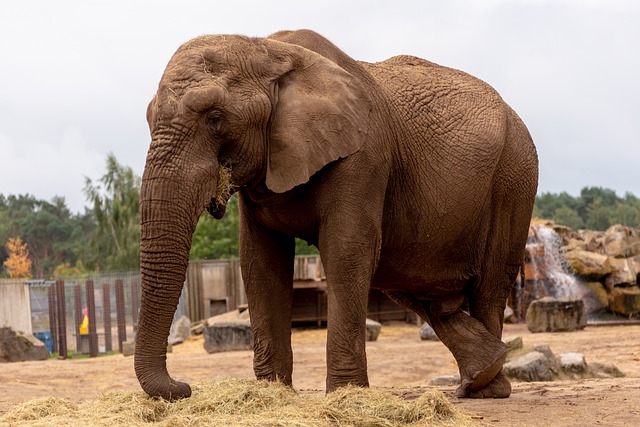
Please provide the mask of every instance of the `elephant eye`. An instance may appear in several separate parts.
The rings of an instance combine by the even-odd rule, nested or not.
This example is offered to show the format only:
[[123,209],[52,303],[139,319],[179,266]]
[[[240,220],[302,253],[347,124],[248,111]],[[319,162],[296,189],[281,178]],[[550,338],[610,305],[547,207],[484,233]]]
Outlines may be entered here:
[[223,118],[222,114],[218,111],[211,113],[207,119],[208,126],[209,126],[212,131],[216,133],[220,132],[222,125]]

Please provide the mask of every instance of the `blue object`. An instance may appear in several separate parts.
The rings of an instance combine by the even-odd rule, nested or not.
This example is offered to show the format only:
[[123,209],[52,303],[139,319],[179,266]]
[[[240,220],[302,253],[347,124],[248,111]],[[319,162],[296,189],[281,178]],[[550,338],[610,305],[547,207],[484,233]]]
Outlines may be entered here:
[[51,354],[52,350],[52,336],[50,331],[46,331],[42,332],[34,332],[33,335],[45,345],[47,349],[49,355]]

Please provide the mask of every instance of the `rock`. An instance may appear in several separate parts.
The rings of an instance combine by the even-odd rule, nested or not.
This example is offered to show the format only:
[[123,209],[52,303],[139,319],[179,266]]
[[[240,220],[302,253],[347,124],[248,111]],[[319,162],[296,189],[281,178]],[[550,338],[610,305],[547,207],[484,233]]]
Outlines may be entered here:
[[522,337],[515,337],[504,341],[507,347],[507,351],[512,351],[523,348],[523,341]]
[[559,357],[560,366],[563,372],[573,378],[579,378],[584,377],[587,372],[587,366],[585,358],[583,354],[572,352],[568,352],[566,353],[562,353]]
[[640,254],[640,237],[637,232],[637,231],[632,228],[617,224],[619,225],[614,225],[607,229],[604,236],[605,252],[609,256],[617,258],[623,258],[632,257]]
[[48,360],[48,351],[45,344],[30,334],[15,331],[9,327],[0,327],[0,363],[5,362],[33,361],[38,360]]
[[433,329],[428,323],[424,323],[421,327],[419,333],[421,340],[434,341],[440,341],[440,340]]
[[631,287],[614,287],[609,294],[610,304],[609,306],[612,311],[623,315],[628,316],[640,313],[640,289],[636,286]]
[[510,306],[506,306],[505,309],[503,318],[503,322],[506,323],[516,323],[517,321],[518,320],[514,318],[514,311]]
[[577,274],[585,278],[598,280],[600,278],[610,273],[611,273],[610,257],[602,254],[581,250],[573,250],[566,252],[565,256],[566,260],[572,267]]
[[533,350],[544,354],[548,361],[550,365],[550,369],[553,375],[558,375],[560,372],[560,365],[558,360],[552,351],[549,345],[545,343],[540,343],[542,344],[535,345]]
[[249,311],[247,310],[241,311],[237,309],[225,313],[208,318],[205,324],[209,326],[219,323],[235,322],[239,321],[241,322],[250,321]]
[[583,282],[582,284],[586,292],[583,298],[585,305],[585,309],[588,314],[605,309],[609,306],[609,301],[608,294],[604,285],[599,282]]
[[599,378],[620,378],[625,376],[615,365],[611,364],[604,364],[595,362],[589,364],[589,370],[592,377]]
[[366,340],[369,341],[376,341],[379,335],[381,329],[381,325],[380,323],[368,318],[366,320]]
[[[124,357],[134,356],[135,352],[135,341],[126,341],[122,343],[122,353]],[[172,344],[168,344],[167,347],[167,353],[172,353]]]
[[528,353],[515,360],[504,364],[503,369],[506,376],[528,382],[535,381],[549,381],[553,380],[553,376],[551,368],[551,363],[543,353],[535,351]]
[[191,336],[191,322],[187,317],[183,315],[172,323],[168,340],[169,344],[173,345],[181,343]]
[[[582,249],[591,252],[595,252],[601,254],[605,254],[604,232],[600,231],[590,230],[578,230],[577,234],[577,238],[584,243]],[[571,242],[568,246],[572,246]]]
[[253,337],[250,322],[244,321],[238,321],[234,322],[218,322],[205,327],[203,332],[205,340],[204,345],[205,350],[209,353],[214,353],[218,352],[242,350],[251,350],[253,347]]
[[135,341],[126,341],[122,343],[122,355],[125,357],[133,356],[135,353]]
[[456,375],[449,375],[433,377],[429,382],[429,386],[454,386],[460,384],[460,377],[457,373]]
[[586,317],[584,314],[584,302],[581,300],[574,300],[570,299],[545,297],[541,299],[535,300],[529,305],[526,315],[526,320],[527,326],[530,332],[543,332],[572,331],[582,329],[586,326]]
[[624,284],[637,284],[637,275],[632,263],[629,259],[609,258],[609,263],[611,266],[611,273],[606,276],[605,283],[608,289],[610,289],[617,285]]

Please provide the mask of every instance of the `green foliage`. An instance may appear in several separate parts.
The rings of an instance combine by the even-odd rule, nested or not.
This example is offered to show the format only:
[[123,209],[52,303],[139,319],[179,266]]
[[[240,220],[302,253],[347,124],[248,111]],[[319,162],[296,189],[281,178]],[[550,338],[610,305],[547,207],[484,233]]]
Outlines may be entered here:
[[[238,258],[239,254],[239,220],[238,199],[237,194],[230,198],[228,203],[225,215],[220,221],[213,218],[208,213],[203,213],[198,223],[192,239],[192,244],[190,255],[190,260],[215,259],[229,259]],[[309,246],[304,240],[296,239],[296,255],[311,254],[317,254],[318,252],[315,246]]]
[[192,239],[192,244],[190,255],[190,260],[213,259],[219,259],[238,258],[239,242],[239,220],[238,199],[236,194],[229,199],[224,217],[220,220],[215,219],[205,212],[201,215]]
[[612,190],[599,187],[586,187],[581,190],[580,196],[574,197],[565,192],[559,194],[543,193],[536,197],[536,202],[534,207],[533,216],[552,220],[559,224],[568,226],[574,229],[585,228],[597,230],[605,230],[616,223],[640,229],[640,199],[628,192],[624,197],[620,197]]
[[300,239],[296,239],[295,244],[296,242],[295,251],[296,255],[315,255],[319,253],[318,249],[314,245],[310,245],[305,241]]
[[91,179],[85,177],[85,186],[84,190],[87,200],[93,204],[92,212],[96,222],[96,229],[90,240],[88,253],[83,261],[88,268],[103,271],[127,271],[139,269],[140,232],[139,219],[139,207],[141,178],[135,174],[131,168],[120,165],[113,154],[109,154],[106,161],[107,171],[94,185]]
[[[36,199],[30,195],[6,196],[0,195],[0,244],[4,245],[9,237],[18,236],[27,244],[33,264],[32,272],[34,277],[43,277],[51,274],[52,270],[59,264],[65,262],[73,264],[77,261],[77,237],[83,233],[83,215],[72,215],[66,206],[63,198],[56,197],[50,202]],[[0,251],[0,259],[4,260],[8,256],[4,247]]]

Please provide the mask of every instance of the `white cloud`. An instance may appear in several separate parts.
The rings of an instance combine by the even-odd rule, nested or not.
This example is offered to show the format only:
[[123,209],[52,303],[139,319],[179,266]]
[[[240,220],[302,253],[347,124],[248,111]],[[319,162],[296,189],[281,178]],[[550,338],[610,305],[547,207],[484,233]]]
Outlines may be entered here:
[[5,194],[30,194],[40,199],[50,200],[55,196],[64,196],[68,207],[73,212],[80,212],[84,210],[85,202],[83,193],[84,181],[83,176],[98,177],[103,174],[105,159],[104,155],[90,149],[87,145],[81,129],[75,126],[70,126],[58,137],[54,143],[41,141],[19,141],[11,140],[5,135],[0,135],[0,152],[4,154],[0,158],[0,172],[1,192]]
[[[72,210],[82,210],[84,174],[96,179],[104,173],[104,157],[111,150],[119,161],[141,175],[149,138],[144,112],[167,62],[179,44],[204,33],[235,33],[263,36],[281,29],[311,28],[319,31],[356,59],[376,61],[398,54],[412,54],[470,72],[492,84],[524,119],[537,143],[541,164],[540,190],[577,192],[585,185],[601,185],[616,189],[620,195],[629,190],[640,196],[640,178],[633,158],[640,142],[640,103],[640,50],[636,45],[640,37],[640,2],[620,0],[455,0],[444,2],[395,1],[330,1],[319,3],[295,1],[248,1],[241,3],[186,0],[180,3],[159,0],[152,2],[94,2],[63,0],[35,1],[3,3],[0,19],[0,193],[31,193],[40,198],[64,196]],[[40,178],[41,171],[47,171],[47,178]]]

